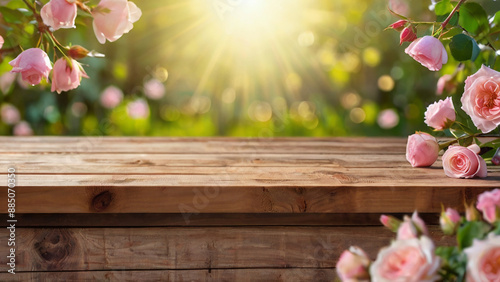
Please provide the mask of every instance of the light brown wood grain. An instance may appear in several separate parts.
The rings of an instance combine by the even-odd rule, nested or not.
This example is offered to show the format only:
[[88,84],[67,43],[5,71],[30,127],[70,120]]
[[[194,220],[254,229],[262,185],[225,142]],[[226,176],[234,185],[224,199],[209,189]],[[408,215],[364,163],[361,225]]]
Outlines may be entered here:
[[[32,229],[20,228],[16,229],[16,268],[17,272],[30,271],[68,271],[101,270],[196,269],[261,268],[333,268],[341,252],[353,244],[363,248],[373,260],[381,246],[388,245],[394,234],[383,227],[219,227],[165,228],[72,228]],[[453,244],[453,238],[443,236],[436,226],[428,226],[432,237],[441,245]],[[0,272],[6,271],[6,256],[2,255],[0,259]],[[0,244],[0,254],[7,254],[8,250],[7,244]],[[0,231],[0,238],[6,238],[8,232],[5,228]]]
[[334,269],[282,269],[284,268],[272,269],[264,268],[262,269],[224,269],[202,270],[145,270],[141,271],[137,270],[91,271],[65,272],[40,272],[18,273],[14,275],[4,273],[0,273],[0,280],[5,282],[12,281],[59,281],[63,282],[68,281],[143,281],[147,282],[168,281],[225,281],[229,282],[240,281],[270,281],[299,282],[303,281],[332,282],[337,278],[336,273]]

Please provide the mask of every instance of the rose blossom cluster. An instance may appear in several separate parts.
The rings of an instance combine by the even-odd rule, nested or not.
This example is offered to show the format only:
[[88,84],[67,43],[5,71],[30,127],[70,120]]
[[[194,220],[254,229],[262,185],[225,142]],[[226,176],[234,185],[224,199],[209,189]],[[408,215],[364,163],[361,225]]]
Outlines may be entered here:
[[[107,41],[115,41],[133,28],[133,24],[141,17],[141,10],[132,2],[125,0],[101,0],[97,6],[90,8],[81,0],[51,0],[41,8],[40,13],[39,31],[47,33],[54,41],[54,50],[59,50],[62,56],[52,64],[46,52],[40,48],[31,48],[24,51],[9,63],[13,68],[11,72],[21,74],[22,80],[32,85],[37,85],[44,79],[48,81],[51,72],[51,91],[59,93],[77,88],[80,84],[82,78],[89,78],[78,60],[89,55],[89,51],[78,45],[70,47],[63,46],[55,39],[53,32],[62,28],[75,28],[75,23],[78,7],[92,16],[94,32],[99,42],[103,44]],[[30,7],[35,12],[34,7]]]
[[[437,255],[437,249],[430,237],[424,222],[415,211],[411,218],[406,216],[403,221],[388,215],[382,215],[380,220],[384,226],[397,233],[396,239],[388,246],[381,249],[373,262],[368,255],[360,247],[352,247],[341,254],[336,265],[337,274],[342,281],[455,281],[457,273],[465,273],[466,281],[498,281],[500,274],[500,236],[496,227],[500,221],[500,189],[482,193],[478,198],[477,209],[472,205],[465,207],[465,219],[461,217],[457,210],[451,208],[443,209],[439,220],[441,228],[444,234],[449,235],[462,234],[457,236],[457,242],[463,248],[453,247],[446,247],[457,249],[445,255]],[[486,222],[481,221],[481,216],[478,211],[483,211],[483,216]],[[462,260],[463,264],[449,263],[457,260]],[[455,269],[461,266],[465,269]],[[480,227],[481,231],[476,230]]]

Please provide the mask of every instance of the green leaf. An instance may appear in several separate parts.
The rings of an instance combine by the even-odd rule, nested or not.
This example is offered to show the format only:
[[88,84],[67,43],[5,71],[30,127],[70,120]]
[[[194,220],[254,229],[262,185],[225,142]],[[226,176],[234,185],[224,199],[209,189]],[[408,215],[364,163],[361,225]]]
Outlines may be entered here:
[[435,14],[438,16],[440,16],[448,14],[452,11],[454,7],[453,6],[450,2],[450,0],[443,0],[441,1],[435,5]]
[[494,139],[496,140],[492,140],[492,141],[481,144],[480,147],[487,147],[496,148],[500,147],[500,139]]
[[453,37],[449,45],[452,56],[458,61],[475,60],[479,54],[480,50],[475,40],[471,37],[467,35],[463,34],[458,34]]
[[479,221],[472,221],[470,222],[465,222],[458,230],[457,235],[458,247],[462,250],[472,245],[474,239],[483,239],[492,227],[485,222]]
[[[455,13],[450,20],[449,19],[448,25],[455,26],[458,24],[459,14],[460,13]],[[446,14],[441,16],[437,16],[437,19],[435,19],[439,22],[444,22],[448,16],[450,14],[448,13]]]
[[472,144],[474,140],[474,137],[472,136],[470,136],[464,139],[459,140],[459,145],[467,147],[468,146]]
[[488,17],[485,11],[480,4],[469,2],[464,4],[460,8],[459,24],[466,30],[473,35],[477,35],[487,28],[489,27]]
[[500,11],[499,11],[495,13],[492,23],[496,25],[496,26],[500,25]]
[[5,7],[0,7],[0,15],[1,13],[3,17],[6,22],[16,24],[20,24],[24,21],[21,20],[25,17],[21,11],[12,9]]

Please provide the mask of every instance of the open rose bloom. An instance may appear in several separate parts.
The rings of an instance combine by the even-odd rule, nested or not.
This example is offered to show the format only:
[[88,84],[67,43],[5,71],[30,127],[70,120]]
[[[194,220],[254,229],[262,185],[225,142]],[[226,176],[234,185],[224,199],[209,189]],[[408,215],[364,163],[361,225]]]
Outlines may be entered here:
[[370,267],[370,275],[373,282],[382,281],[403,281],[407,282],[428,281],[435,281],[439,280],[438,271],[441,265],[441,261],[439,257],[435,255],[433,242],[426,236],[403,240],[397,240],[392,242],[390,246],[383,249],[379,252],[377,258]]
[[467,281],[475,282],[490,281],[500,281],[500,236],[495,236],[492,232],[485,240],[479,240],[475,239],[472,246],[464,250],[464,251],[467,256]]
[[447,151],[443,155],[442,160],[443,166],[445,173],[448,177],[457,178],[469,178],[478,177],[483,178],[487,176],[487,168],[486,163],[482,157],[478,155],[480,149],[478,145],[474,144],[468,147],[456,146],[450,146]]
[[425,113],[425,123],[429,126],[437,130],[442,130],[449,127],[456,119],[456,115],[451,96],[447,98],[436,102],[428,106],[427,110]]
[[475,126],[484,133],[487,133],[495,129],[500,123],[500,73],[483,65],[480,70],[466,79],[465,84],[465,90],[461,99],[462,104],[462,108],[471,118]]
[[102,0],[93,11],[92,15],[94,19],[93,24],[94,32],[98,40],[103,45],[107,40],[111,42],[115,41],[121,37],[124,33],[128,33],[133,27],[133,23],[139,20],[142,14],[141,10],[132,2],[125,0]]
[[493,223],[499,219],[500,219],[499,212],[500,214],[500,189],[495,189],[495,190],[482,193],[478,198],[477,209],[482,211],[484,219],[488,222]]
[[49,74],[52,68],[50,60],[47,54],[42,50],[38,48],[30,48],[21,53],[21,54],[9,63],[13,68],[10,72],[17,73],[21,73],[22,77],[22,80],[27,82],[33,85],[39,84],[43,78],[48,79]]

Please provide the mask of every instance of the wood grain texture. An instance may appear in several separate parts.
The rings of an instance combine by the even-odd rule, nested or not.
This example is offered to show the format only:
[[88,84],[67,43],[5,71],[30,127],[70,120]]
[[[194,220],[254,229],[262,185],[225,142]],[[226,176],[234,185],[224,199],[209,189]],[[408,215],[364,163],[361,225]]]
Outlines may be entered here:
[[[209,227],[175,228],[40,228],[35,229],[23,228],[16,229],[16,271],[55,271],[136,270],[158,269],[165,270],[183,269],[274,268],[333,268],[341,252],[354,244],[364,249],[373,260],[379,248],[388,244],[395,235],[383,227]],[[442,235],[437,226],[429,226],[431,237],[440,245],[449,245],[455,242],[453,238]],[[0,256],[0,272],[6,272],[6,256]],[[0,244],[0,254],[8,253],[7,244]],[[1,229],[0,238],[6,238],[8,230]]]
[[281,268],[277,269],[225,269],[203,270],[145,270],[141,271],[137,270],[130,271],[126,270],[104,271],[53,272],[42,272],[18,273],[15,275],[0,273],[0,280],[5,282],[12,281],[34,282],[43,281],[53,281],[57,282],[76,281],[144,281],[146,282],[169,281],[175,282],[192,281],[220,282],[248,281],[272,281],[295,282],[309,281],[326,282],[334,281],[337,277],[334,269],[285,269]]

